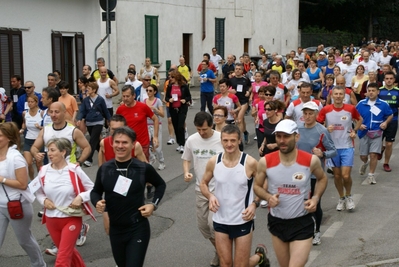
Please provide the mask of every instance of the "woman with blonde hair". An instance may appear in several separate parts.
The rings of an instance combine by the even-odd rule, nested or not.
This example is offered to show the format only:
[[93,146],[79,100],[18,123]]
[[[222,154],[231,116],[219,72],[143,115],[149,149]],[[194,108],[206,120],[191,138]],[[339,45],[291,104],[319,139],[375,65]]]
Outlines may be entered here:
[[94,185],[90,178],[84,172],[80,166],[67,162],[66,157],[70,154],[72,149],[70,141],[65,138],[53,138],[48,141],[47,146],[50,163],[42,167],[38,175],[41,186],[36,193],[37,201],[45,207],[43,219],[43,223],[45,223],[50,235],[58,250],[55,266],[63,266],[84,267],[85,264],[81,256],[75,247],[76,241],[80,233],[82,226],[82,216],[89,214],[95,220],[89,204],[87,203],[90,199],[90,193]]

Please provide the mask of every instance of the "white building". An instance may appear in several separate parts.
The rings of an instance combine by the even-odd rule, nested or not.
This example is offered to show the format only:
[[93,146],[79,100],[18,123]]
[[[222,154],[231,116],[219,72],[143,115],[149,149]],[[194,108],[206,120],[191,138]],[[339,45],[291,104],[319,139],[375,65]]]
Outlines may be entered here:
[[[231,53],[239,57],[244,52],[254,55],[258,54],[258,48],[261,43],[268,52],[287,53],[298,46],[299,0],[158,0],[147,1],[143,0],[118,0],[115,10],[116,14],[116,21],[112,22],[111,45],[111,69],[117,73],[117,77],[121,80],[126,76],[128,65],[132,63],[136,65],[137,70],[142,67],[145,57],[150,57],[154,65],[158,66],[161,73],[166,71],[168,59],[173,64],[178,64],[179,55],[185,55],[186,63],[195,70],[202,59],[203,52],[211,53],[212,47],[216,47],[223,58]],[[107,44],[104,43],[98,53],[107,60]],[[105,23],[102,23],[102,34],[105,35]],[[160,76],[165,77],[164,73]]]
[[101,13],[98,0],[28,0],[0,0],[0,86],[10,90],[10,75],[21,75],[23,81],[32,80],[36,86],[36,91],[40,92],[43,87],[47,86],[47,74],[56,69],[61,71],[63,79],[70,83],[70,87],[74,88],[76,93],[76,81],[82,70],[82,66],[87,63],[93,67],[94,57],[94,48],[101,40]]
[[[117,20],[112,22],[110,60],[108,60],[108,45],[106,40],[98,49],[97,55],[105,58],[107,67],[113,71],[120,81],[124,81],[129,63],[135,63],[137,69],[142,67],[145,57],[150,57],[164,79],[168,61],[173,64],[178,64],[179,55],[184,55],[187,63],[195,70],[202,59],[202,54],[206,52],[211,53],[212,47],[217,47],[219,53],[224,57],[231,53],[239,57],[244,51],[252,55],[258,54],[258,47],[261,43],[269,53],[273,52],[286,53],[298,46],[298,34],[299,0],[123,0],[119,0],[115,9]],[[70,82],[71,92],[77,93],[76,79],[80,76],[83,64],[89,64],[95,70],[94,49],[105,35],[105,22],[101,22],[101,11],[98,0],[0,0],[0,86],[10,89],[10,76],[16,74],[22,75],[23,81],[31,80],[35,82],[37,92],[47,85],[47,74],[56,69],[61,71],[63,80]]]

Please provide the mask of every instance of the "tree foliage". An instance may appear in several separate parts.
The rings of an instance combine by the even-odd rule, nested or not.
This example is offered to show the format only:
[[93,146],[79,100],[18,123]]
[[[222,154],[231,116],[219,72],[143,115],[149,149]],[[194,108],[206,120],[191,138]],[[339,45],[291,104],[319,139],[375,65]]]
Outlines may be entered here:
[[399,0],[310,0],[300,0],[300,5],[299,22],[300,28],[304,30],[318,28],[327,32],[344,31],[344,32],[361,34],[367,38],[371,29],[372,35],[381,38],[387,38],[391,40],[399,40],[399,26],[397,19],[399,12]]

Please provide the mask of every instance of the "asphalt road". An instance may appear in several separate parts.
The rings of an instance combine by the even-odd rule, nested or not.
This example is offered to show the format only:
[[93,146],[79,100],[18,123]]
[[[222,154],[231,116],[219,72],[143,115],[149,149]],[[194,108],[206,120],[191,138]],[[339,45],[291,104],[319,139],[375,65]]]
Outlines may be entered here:
[[[395,206],[399,204],[398,181],[399,166],[398,161],[399,143],[394,149],[391,165],[393,171],[389,173],[383,172],[381,162],[377,168],[376,185],[367,185],[366,176],[360,176],[358,172],[360,161],[357,153],[352,173],[353,185],[353,191],[356,207],[353,212],[343,211],[339,212],[335,210],[338,199],[332,176],[328,175],[329,183],[326,191],[322,199],[322,205],[324,216],[321,230],[322,234],[321,245],[312,248],[307,266],[399,266],[399,252],[398,247],[399,229],[398,225],[399,217],[399,209]],[[175,146],[167,146],[167,129],[163,126],[164,152],[166,159],[166,169],[159,172],[168,184],[165,196],[159,208],[150,219],[152,235],[146,258],[145,266],[151,267],[160,266],[170,267],[191,266],[208,266],[214,255],[214,251],[208,240],[204,239],[196,227],[195,208],[194,182],[185,183],[182,176],[182,169],[181,154],[175,151]],[[115,266],[112,255],[108,238],[103,230],[102,217],[98,214],[96,223],[88,218],[84,218],[90,225],[90,229],[85,246],[78,248],[88,267],[101,266]],[[13,232],[9,226],[5,241],[0,250],[0,266],[24,267],[29,265],[28,257],[18,244]],[[253,251],[258,243],[263,243],[267,246],[272,266],[278,266],[271,242],[270,234],[267,229],[267,209],[258,208],[254,236],[252,245]],[[35,216],[32,225],[32,231],[44,251],[51,243],[46,227],[40,223],[39,218]],[[195,114],[199,109],[198,101],[189,112],[187,120],[188,129],[190,134],[194,133],[195,129],[192,122]],[[251,144],[245,147],[245,152],[259,159],[255,142],[251,138]],[[83,169],[94,181],[97,169],[96,161],[93,167]],[[252,119],[246,116],[247,126],[253,139],[254,133],[254,127]],[[44,254],[45,260],[49,266],[53,266],[55,258]],[[40,210],[40,205],[35,202],[34,207],[35,213]]]

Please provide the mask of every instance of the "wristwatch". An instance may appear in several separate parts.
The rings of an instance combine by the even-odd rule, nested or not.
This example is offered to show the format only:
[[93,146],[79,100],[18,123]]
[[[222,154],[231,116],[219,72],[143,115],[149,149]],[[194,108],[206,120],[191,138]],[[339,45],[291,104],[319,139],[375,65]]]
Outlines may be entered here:
[[253,200],[253,203],[255,203],[257,209],[260,205],[260,202],[258,201]]

